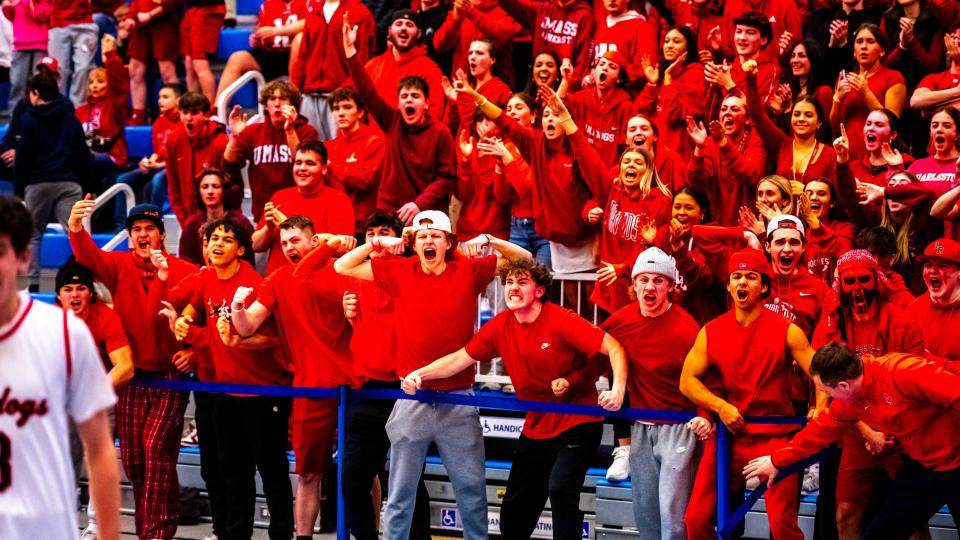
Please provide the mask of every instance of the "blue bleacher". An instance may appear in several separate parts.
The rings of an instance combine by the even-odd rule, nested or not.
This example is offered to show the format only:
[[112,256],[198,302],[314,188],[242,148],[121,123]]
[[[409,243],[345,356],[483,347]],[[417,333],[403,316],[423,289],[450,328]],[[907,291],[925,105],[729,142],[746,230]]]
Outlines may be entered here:
[[238,15],[257,15],[259,11],[261,0],[237,0],[236,5],[236,10]]
[[54,305],[56,296],[55,293],[30,293],[30,295],[34,300],[48,304]]
[[[68,235],[64,233],[47,231],[43,236],[40,248],[40,266],[43,268],[59,268],[72,254],[72,249],[69,243]],[[101,247],[116,235],[111,234],[92,234],[94,242]],[[126,251],[128,247],[126,243],[122,243],[115,251]]]

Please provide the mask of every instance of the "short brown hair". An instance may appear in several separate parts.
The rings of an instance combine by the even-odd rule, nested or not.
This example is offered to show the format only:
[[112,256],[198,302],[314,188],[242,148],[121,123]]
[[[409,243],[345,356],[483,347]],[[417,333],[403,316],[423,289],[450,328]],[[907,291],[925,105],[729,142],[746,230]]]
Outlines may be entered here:
[[268,100],[273,97],[276,92],[279,91],[281,99],[286,99],[299,111],[302,99],[301,91],[290,82],[282,79],[277,79],[270,82],[264,86],[260,93],[260,103],[266,105]]
[[507,278],[512,276],[525,275],[529,276],[537,285],[549,289],[552,282],[552,275],[547,267],[535,260],[517,258],[519,259],[507,259],[498,267],[498,274],[502,283],[505,284]]
[[304,215],[295,215],[289,217],[279,224],[279,229],[284,230],[299,229],[311,237],[315,232],[314,225],[311,219]]

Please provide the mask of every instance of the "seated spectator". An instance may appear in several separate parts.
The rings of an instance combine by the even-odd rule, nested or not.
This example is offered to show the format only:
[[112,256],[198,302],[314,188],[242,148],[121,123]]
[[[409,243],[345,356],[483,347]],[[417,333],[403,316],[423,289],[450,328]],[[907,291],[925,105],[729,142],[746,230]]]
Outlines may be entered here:
[[176,63],[179,59],[179,22],[181,3],[176,0],[134,0],[124,19],[119,23],[119,34],[122,40],[128,36],[127,55],[129,59],[129,69],[131,92],[131,112],[129,120],[130,125],[146,125],[147,89],[147,65],[150,60],[156,60],[164,85],[177,83]]
[[[178,255],[181,259],[199,266],[205,266],[202,241],[203,233],[202,229],[205,224],[222,219],[231,220],[252,234],[253,226],[238,208],[233,207],[232,202],[240,200],[233,193],[242,189],[241,185],[234,181],[222,171],[217,169],[207,169],[202,172],[197,183],[197,199],[203,207],[187,219],[181,231],[179,243]],[[253,264],[253,253],[246,253],[242,258]]]
[[954,106],[960,98],[960,36],[955,32],[948,34],[944,37],[946,52],[946,58],[947,70],[939,73],[929,73],[922,79],[910,98],[909,107],[915,110],[924,111],[935,110],[945,106]]
[[[158,95],[158,107],[160,114],[151,127],[152,155],[141,158],[137,168],[119,175],[116,182],[130,185],[137,195],[138,201],[146,201],[160,208],[165,215],[171,211],[167,193],[166,150],[166,142],[173,130],[180,128],[179,100],[182,93],[181,85],[177,84],[166,84],[160,88]],[[121,227],[126,216],[125,196],[119,193],[117,200],[116,224]]]
[[53,0],[37,0],[33,2],[24,2],[7,0],[0,4],[3,14],[13,25],[13,48],[10,72],[11,86],[7,109],[11,111],[24,96],[26,83],[31,71],[47,54],[49,18],[53,7]]
[[128,152],[125,136],[125,126],[127,122],[127,102],[129,91],[129,77],[116,50],[116,39],[107,33],[103,39],[101,46],[103,50],[104,67],[93,68],[89,75],[87,100],[76,108],[75,115],[82,123],[87,142],[93,154],[91,172],[93,182],[105,188],[112,184],[112,176],[127,165]]
[[297,57],[301,41],[300,36],[304,29],[307,9],[305,0],[267,0],[260,5],[257,25],[249,39],[250,50],[235,51],[230,56],[220,76],[216,94],[218,98],[224,90],[248,71],[260,71],[266,80],[273,80],[293,72],[293,62]]
[[53,217],[65,228],[74,203],[82,198],[83,188],[88,182],[90,163],[90,152],[86,144],[82,126],[64,100],[60,99],[56,79],[48,74],[33,75],[27,85],[27,95],[30,104],[23,119],[21,134],[16,144],[16,159],[14,169],[14,185],[16,193],[23,196],[25,203],[33,218],[34,228],[31,240],[33,251],[33,264],[29,275],[31,289],[37,290],[39,286],[39,242],[48,222]]
[[173,212],[181,224],[200,207],[194,198],[195,190],[195,182],[200,172],[208,168],[223,168],[224,161],[223,157],[228,141],[228,137],[222,124],[208,118],[211,103],[203,94],[189,92],[180,97],[179,104],[181,129],[174,130],[166,140],[166,160],[173,165],[167,168],[169,199]]
[[239,169],[249,163],[248,177],[252,198],[252,209],[254,220],[259,220],[266,202],[280,189],[294,186],[291,166],[299,144],[317,139],[317,132],[299,112],[301,97],[300,91],[285,80],[274,80],[261,90],[260,103],[264,106],[266,118],[263,122],[247,125],[247,116],[237,104],[229,114],[230,138],[223,155],[223,160]]
[[339,88],[330,95],[329,99],[336,117],[339,133],[336,138],[325,143],[328,153],[328,163],[327,178],[331,186],[346,193],[352,199],[356,221],[355,233],[364,232],[366,219],[376,210],[377,196],[380,179],[380,168],[384,155],[384,135],[375,125],[370,125],[365,104],[352,88]]

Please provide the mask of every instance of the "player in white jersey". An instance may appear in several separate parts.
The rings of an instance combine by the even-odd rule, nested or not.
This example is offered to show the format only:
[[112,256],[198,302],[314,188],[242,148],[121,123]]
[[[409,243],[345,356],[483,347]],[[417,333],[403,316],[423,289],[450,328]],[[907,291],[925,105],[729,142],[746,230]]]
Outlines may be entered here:
[[29,239],[31,230],[30,215],[19,200],[0,196],[0,538],[12,540],[69,539],[78,536],[75,480],[68,439],[68,414],[75,422],[85,450],[91,485],[91,497],[98,514],[100,539],[118,539],[119,505],[119,469],[109,431],[106,413],[116,399],[89,331],[85,324],[72,313],[32,300],[28,294],[17,292],[17,273],[27,271],[30,260]]

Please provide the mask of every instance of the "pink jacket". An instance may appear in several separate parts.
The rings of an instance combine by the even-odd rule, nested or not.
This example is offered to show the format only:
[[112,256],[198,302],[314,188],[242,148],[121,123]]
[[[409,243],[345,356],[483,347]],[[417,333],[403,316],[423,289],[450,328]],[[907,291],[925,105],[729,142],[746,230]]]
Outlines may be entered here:
[[41,50],[46,51],[48,47],[48,26],[53,7],[53,0],[20,0],[15,6],[4,6],[2,10],[4,15],[13,24],[13,44],[15,50]]

